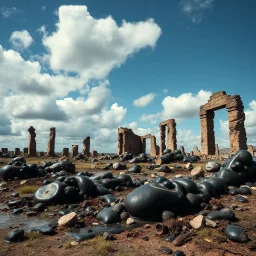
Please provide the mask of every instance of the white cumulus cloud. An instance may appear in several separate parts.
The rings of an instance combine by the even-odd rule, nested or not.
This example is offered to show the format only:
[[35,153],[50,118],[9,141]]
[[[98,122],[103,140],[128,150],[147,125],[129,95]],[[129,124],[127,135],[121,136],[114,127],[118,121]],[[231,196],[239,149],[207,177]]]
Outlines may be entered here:
[[21,49],[26,49],[32,44],[33,40],[33,39],[27,30],[24,30],[20,31],[14,31],[11,35],[9,40],[13,46],[14,48]]
[[209,91],[200,90],[197,94],[187,93],[181,94],[180,96],[176,97],[168,96],[163,99],[162,104],[163,108],[162,112],[161,112],[154,114],[149,114],[147,115],[145,114],[141,116],[140,120],[143,121],[156,122],[157,120],[161,119],[163,120],[172,118],[176,119],[176,122],[178,122],[188,118],[192,118],[198,116],[199,116],[199,110],[200,106],[206,103],[209,99],[212,93]]
[[152,93],[145,95],[135,100],[134,99],[133,105],[137,107],[144,107],[148,105],[152,102],[153,102],[154,98],[155,98],[156,94]]
[[151,19],[134,23],[123,21],[121,26],[119,27],[111,16],[104,18],[96,19],[89,13],[86,6],[61,6],[58,12],[59,20],[56,25],[57,29],[55,32],[44,36],[43,41],[44,46],[49,50],[50,56],[50,67],[55,70],[60,70],[68,72],[75,72],[87,79],[101,79],[106,77],[113,68],[120,67],[126,60],[130,56],[144,48],[149,47],[154,48],[161,34],[161,28]]

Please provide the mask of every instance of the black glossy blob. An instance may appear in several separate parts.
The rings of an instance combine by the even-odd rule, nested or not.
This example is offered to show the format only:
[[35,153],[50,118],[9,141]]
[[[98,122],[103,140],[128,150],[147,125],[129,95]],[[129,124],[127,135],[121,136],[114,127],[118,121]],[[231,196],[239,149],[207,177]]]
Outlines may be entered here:
[[141,171],[141,166],[137,164],[135,164],[127,170],[129,171],[127,172],[134,173],[140,173]]
[[182,203],[186,200],[183,190],[182,186],[178,183],[173,183],[175,187],[174,189],[169,189],[157,183],[150,183],[152,184],[147,184],[139,187],[134,190],[128,194],[125,200],[125,208],[131,216],[139,218],[146,220],[162,220],[162,212],[165,211],[177,212],[177,209],[182,206]]
[[246,150],[240,150],[232,157],[234,158],[228,159],[228,160],[225,165],[221,168],[217,175],[217,176],[225,181],[227,185],[233,185],[237,186],[242,184],[246,181],[248,174],[248,170],[253,173],[255,170],[253,167],[253,162],[252,155]]
[[134,185],[133,182],[132,177],[131,179],[130,175],[126,174],[122,174],[117,178],[121,180],[122,184],[128,187],[132,187]]
[[228,220],[233,221],[235,219],[235,215],[233,211],[231,209],[227,208],[224,208],[219,211],[210,212],[207,216],[208,219],[213,220]]
[[229,239],[234,242],[245,243],[249,240],[247,235],[243,228],[239,227],[241,226],[233,225],[227,225],[226,229],[225,230],[225,234],[227,237]]
[[110,224],[117,223],[121,221],[120,214],[118,213],[113,210],[113,207],[106,207],[108,208],[104,208],[97,214],[96,218],[101,221],[105,224]]
[[16,228],[16,229],[11,230],[7,235],[5,239],[8,242],[19,242],[23,241],[24,237],[24,230],[20,228]]
[[66,185],[64,183],[55,181],[55,182],[49,184],[39,188],[35,193],[34,197],[34,201],[38,203],[51,204],[61,203],[65,202],[66,197],[65,194],[65,189]]

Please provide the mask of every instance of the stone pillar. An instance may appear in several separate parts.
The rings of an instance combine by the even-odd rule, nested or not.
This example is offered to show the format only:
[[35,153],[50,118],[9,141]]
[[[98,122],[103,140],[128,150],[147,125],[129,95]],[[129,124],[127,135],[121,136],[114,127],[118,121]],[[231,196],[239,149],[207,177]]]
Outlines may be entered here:
[[80,145],[72,145],[72,157],[76,157],[78,154],[78,146]]
[[31,125],[28,129],[29,135],[30,133],[29,137],[28,150],[28,155],[31,156],[37,156],[36,151],[36,143],[35,136],[36,138],[35,128],[32,126]]
[[228,117],[229,125],[230,145],[230,153],[234,153],[239,150],[247,150],[247,144],[246,131],[244,125],[245,117],[243,104],[239,95],[235,95],[231,97],[230,96],[227,105]]
[[150,141],[151,150],[150,151],[150,156],[155,157],[153,156],[157,156],[157,152],[156,137],[155,136],[151,136]]
[[69,156],[69,148],[63,148],[62,152],[62,156],[70,157]]
[[184,146],[180,146],[180,150],[182,154],[185,154],[185,151]]
[[14,148],[14,155],[19,156],[21,154],[20,149],[21,148]]
[[218,144],[215,144],[215,155],[219,156],[218,155],[220,154]]
[[98,157],[98,152],[95,150],[93,150],[92,153],[92,157]]
[[83,150],[82,152],[84,156],[90,156],[90,138],[88,135],[83,141]]
[[192,156],[194,156],[194,152],[192,150],[190,154]]
[[28,154],[28,148],[23,148],[23,154]]
[[214,126],[214,112],[212,111],[200,111],[200,115],[201,131],[201,140],[202,150],[202,154],[210,155],[214,155],[215,153],[215,145]]
[[50,130],[49,139],[47,149],[47,156],[53,156],[51,157],[55,156],[55,141],[56,133],[56,129],[55,127],[51,127]]
[[170,123],[168,124],[167,125],[167,133],[168,139],[167,137],[168,148],[172,150],[172,151],[177,149],[176,131],[176,123],[174,119],[170,119]]
[[165,133],[166,129],[166,125],[161,125],[160,123],[160,155],[162,155],[164,150],[166,149],[165,138],[166,137]]
[[161,156],[166,148],[165,140],[166,138],[165,131],[166,133],[166,126],[167,128],[167,145],[168,149],[173,150],[177,149],[176,130],[176,123],[174,119],[169,119],[165,121],[164,121],[159,124],[160,130],[160,154]]

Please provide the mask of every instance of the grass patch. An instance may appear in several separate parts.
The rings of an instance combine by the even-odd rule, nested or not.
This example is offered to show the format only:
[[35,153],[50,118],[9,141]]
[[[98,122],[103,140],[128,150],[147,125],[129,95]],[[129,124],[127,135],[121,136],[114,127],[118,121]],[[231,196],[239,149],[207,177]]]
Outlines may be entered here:
[[26,233],[25,234],[25,240],[23,246],[28,247],[32,247],[36,245],[37,241],[38,238],[39,240],[42,236],[43,235],[38,232],[28,232]]
[[67,249],[73,248],[72,247],[71,242],[73,241],[69,239],[70,240],[65,241],[62,245],[62,248]]
[[38,232],[27,232],[26,234],[25,232],[25,237],[29,239],[30,240],[39,239],[37,238],[43,237],[41,236],[43,235]]
[[87,241],[87,243],[89,246],[93,246],[93,251],[89,254],[92,256],[105,256],[112,255],[114,251],[114,249],[112,243],[109,241],[105,241],[102,236],[98,236],[93,239]]
[[22,194],[26,194],[35,193],[37,191],[38,187],[39,186],[31,186],[27,185],[27,186],[20,187],[18,190],[19,193]]
[[212,231],[210,229],[204,228],[198,231],[197,232],[197,238],[201,239],[210,238],[212,234]]
[[49,219],[49,215],[48,212],[44,212],[40,214],[39,217],[41,220],[48,219]]

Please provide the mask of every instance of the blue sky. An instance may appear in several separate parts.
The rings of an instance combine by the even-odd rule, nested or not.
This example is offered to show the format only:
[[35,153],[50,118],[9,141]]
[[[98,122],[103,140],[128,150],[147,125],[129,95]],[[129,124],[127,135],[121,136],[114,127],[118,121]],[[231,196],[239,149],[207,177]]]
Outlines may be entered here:
[[[0,125],[1,145],[11,148],[10,139],[15,139],[18,147],[26,147],[28,134],[27,129],[31,124],[36,128],[38,150],[45,150],[50,126],[57,126],[56,148],[59,150],[66,145],[79,144],[85,136],[90,135],[92,139],[91,146],[100,152],[116,152],[116,132],[119,125],[133,128],[135,132],[141,135],[151,133],[159,137],[158,123],[166,118],[175,118],[177,122],[178,136],[178,145],[184,145],[189,152],[196,145],[200,147],[200,122],[198,114],[199,106],[207,102],[211,93],[223,90],[231,95],[240,93],[246,112],[246,123],[248,144],[256,143],[256,102],[255,91],[256,69],[256,19],[255,14],[256,2],[252,0],[176,0],[171,1],[159,0],[136,1],[112,0],[62,1],[2,0],[0,7],[0,43],[5,53],[6,62],[0,60],[3,73],[0,78],[0,103],[2,108]],[[227,114],[226,110],[216,111],[215,120],[216,141],[222,147],[229,147],[228,135]],[[20,56],[15,58],[10,54],[11,49]],[[134,101],[145,95],[149,96],[140,100],[137,105]],[[116,41],[105,43],[106,37]],[[27,60],[34,65],[31,72]],[[59,23],[59,13],[64,18]],[[89,14],[84,10],[82,6],[86,6]],[[45,79],[45,74],[49,74],[50,78]],[[106,24],[110,24],[107,29],[103,28]],[[90,39],[92,34],[96,43]],[[85,19],[86,14],[92,21]],[[122,23],[125,19],[127,27]]]

